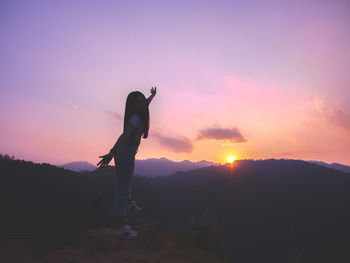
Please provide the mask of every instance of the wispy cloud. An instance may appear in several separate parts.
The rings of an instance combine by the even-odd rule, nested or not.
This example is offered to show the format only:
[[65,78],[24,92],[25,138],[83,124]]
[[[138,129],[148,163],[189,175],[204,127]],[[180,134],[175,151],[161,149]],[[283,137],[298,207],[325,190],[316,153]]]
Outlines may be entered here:
[[235,143],[247,142],[247,139],[243,137],[243,136],[236,126],[231,129],[227,128],[211,128],[200,130],[197,137],[197,140],[205,139],[226,140]]
[[103,111],[108,115],[112,117],[117,120],[122,121],[123,121],[123,118],[121,114],[107,110]]
[[186,137],[174,138],[167,136],[166,136],[161,133],[157,131],[152,131],[152,136],[156,138],[161,145],[170,150],[174,152],[182,152],[191,153],[193,149],[193,145],[191,141],[187,138]]
[[339,108],[326,106],[324,102],[320,99],[319,99],[312,97],[311,100],[313,103],[315,108],[322,117],[324,119],[330,123],[344,128],[350,130],[350,113],[343,110]]

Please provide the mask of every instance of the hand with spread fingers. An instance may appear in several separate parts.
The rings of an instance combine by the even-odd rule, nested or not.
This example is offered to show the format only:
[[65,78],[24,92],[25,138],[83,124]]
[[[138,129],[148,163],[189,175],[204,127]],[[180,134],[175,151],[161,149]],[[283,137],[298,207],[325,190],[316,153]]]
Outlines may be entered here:
[[156,95],[157,90],[156,92],[157,88],[156,87],[152,87],[150,93],[151,91],[151,93],[153,96]]
[[97,166],[100,166],[97,168],[103,168],[107,166],[112,159],[113,157],[112,153],[108,153],[108,154],[100,156],[98,157],[102,158],[98,164],[97,162]]

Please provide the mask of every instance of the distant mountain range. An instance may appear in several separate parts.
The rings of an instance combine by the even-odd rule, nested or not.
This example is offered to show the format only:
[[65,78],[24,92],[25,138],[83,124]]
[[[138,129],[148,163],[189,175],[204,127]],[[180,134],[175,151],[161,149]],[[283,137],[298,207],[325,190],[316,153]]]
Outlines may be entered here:
[[57,167],[61,167],[66,169],[69,170],[77,172],[88,171],[92,171],[96,169],[97,167],[94,165],[88,162],[84,161],[78,161],[76,162],[72,162],[61,165],[56,165]]
[[[172,161],[166,158],[148,158],[150,159],[138,160],[135,161],[135,170],[134,174],[151,177],[165,176],[170,175],[176,172],[181,171],[185,171],[198,168],[207,167],[213,165],[219,165],[219,164],[203,160],[198,162],[193,162],[186,160],[179,162]],[[57,167],[60,167],[77,172],[89,171],[93,171],[98,168],[89,162],[81,161],[76,162],[72,162],[65,164],[61,165],[57,165]],[[345,165],[337,163],[333,163],[329,164],[325,162],[319,161],[308,160],[307,162],[323,166],[329,168],[348,173],[350,173],[350,166]],[[113,159],[110,164],[114,165]]]
[[308,162],[324,166],[328,168],[334,169],[340,171],[348,173],[350,173],[350,166],[345,165],[337,163],[333,163],[329,164],[321,161],[308,161]]
[[[193,162],[186,160],[179,162],[175,162],[170,160],[166,158],[148,158],[150,159],[138,160],[135,161],[135,169],[134,173],[138,175],[147,176],[152,177],[165,176],[172,174],[178,171],[185,171],[219,164],[203,160],[198,162]],[[94,171],[97,167],[88,162],[72,162],[58,166],[66,169],[78,172],[87,171]],[[113,159],[110,163],[110,165],[114,165]]]
[[149,158],[151,159],[136,160],[135,165],[135,174],[145,176],[152,177],[165,176],[170,175],[176,172],[181,171],[185,171],[200,168],[207,167],[213,165],[219,165],[215,163],[203,160],[198,162],[193,162],[186,160],[179,162],[175,162],[165,158],[159,158],[161,159],[153,158]]

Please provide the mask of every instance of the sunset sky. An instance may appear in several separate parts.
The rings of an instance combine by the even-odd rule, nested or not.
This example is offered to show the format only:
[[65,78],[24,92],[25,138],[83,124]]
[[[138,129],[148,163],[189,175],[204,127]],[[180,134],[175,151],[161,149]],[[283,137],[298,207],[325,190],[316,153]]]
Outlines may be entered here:
[[100,160],[98,156],[107,153],[121,134],[126,97],[130,91],[139,90],[149,97],[151,86],[157,86],[157,94],[150,106],[151,127],[148,139],[142,139],[136,159],[165,157],[175,161],[189,160],[196,161],[205,160],[224,163],[230,155],[240,159],[285,158],[337,162],[350,165],[350,2],[333,0],[293,1],[151,1],[0,1],[0,89],[0,153],[13,155],[18,159],[59,164],[75,161],[87,161],[95,165]]

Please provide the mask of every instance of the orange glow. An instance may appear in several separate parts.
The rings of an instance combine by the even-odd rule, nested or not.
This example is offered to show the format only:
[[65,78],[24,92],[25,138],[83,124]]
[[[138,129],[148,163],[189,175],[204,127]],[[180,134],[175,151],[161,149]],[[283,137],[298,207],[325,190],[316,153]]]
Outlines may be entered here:
[[234,156],[229,156],[227,159],[228,163],[232,163],[230,164],[234,163],[234,162],[237,158]]

